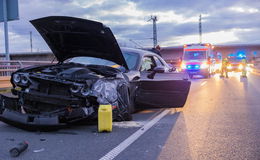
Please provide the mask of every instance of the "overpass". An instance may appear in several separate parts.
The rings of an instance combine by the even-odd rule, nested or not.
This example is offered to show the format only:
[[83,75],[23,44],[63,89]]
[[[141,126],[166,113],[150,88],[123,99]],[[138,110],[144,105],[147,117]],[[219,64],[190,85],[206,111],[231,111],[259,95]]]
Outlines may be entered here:
[[[236,44],[232,45],[215,45],[214,52],[218,52],[222,53],[223,57],[226,57],[228,54],[233,53],[242,52],[246,53],[247,57],[251,58],[254,57],[260,57],[260,44]],[[10,54],[10,58],[11,60],[22,61],[51,61],[55,60],[55,58],[51,51],[46,51],[44,52],[34,52],[32,53],[28,52],[12,53]],[[181,56],[182,58],[183,50],[183,46],[173,46],[169,47],[161,47],[161,52],[162,56],[167,62],[171,62],[173,63],[177,61]],[[4,60],[4,54],[0,54],[0,60]]]
[[[0,54],[0,85],[1,85],[0,89],[3,88],[10,87],[11,85],[9,82],[10,78],[10,74],[17,69],[25,67],[30,65],[41,64],[50,64],[51,61],[56,61],[55,57],[54,56],[51,51],[48,51],[44,52],[37,52],[31,53],[29,52],[11,53],[10,56],[11,61],[5,61],[5,56],[4,54]],[[214,52],[218,52],[222,53],[223,57],[225,57],[229,54],[231,53],[235,53],[243,51],[249,58],[256,57],[254,64],[260,64],[260,45],[216,45],[214,49]],[[173,47],[162,47],[161,50],[162,57],[169,63],[176,64],[178,61],[180,57],[182,57],[183,50],[183,46],[175,46]],[[260,69],[256,69],[257,73],[260,74]]]

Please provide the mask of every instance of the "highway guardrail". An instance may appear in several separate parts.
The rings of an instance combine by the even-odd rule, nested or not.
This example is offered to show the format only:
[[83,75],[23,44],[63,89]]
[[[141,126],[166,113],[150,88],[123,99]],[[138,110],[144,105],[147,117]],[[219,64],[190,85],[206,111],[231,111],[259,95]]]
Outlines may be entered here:
[[[12,86],[10,82],[10,78],[11,74],[17,70],[18,69],[34,65],[46,65],[51,64],[53,63],[49,61],[18,61],[12,60],[8,61],[4,60],[0,60],[0,91],[3,90],[5,90],[11,87]],[[57,62],[52,62],[54,63],[56,63]]]
[[12,86],[10,82],[10,76],[1,76],[0,79],[0,90],[7,89],[5,88],[10,88]]
[[26,67],[33,65],[45,65],[52,64],[52,62],[48,61],[18,61],[12,60],[8,61],[4,60],[0,60],[0,77],[5,76],[10,76],[12,72],[16,71],[18,69]]

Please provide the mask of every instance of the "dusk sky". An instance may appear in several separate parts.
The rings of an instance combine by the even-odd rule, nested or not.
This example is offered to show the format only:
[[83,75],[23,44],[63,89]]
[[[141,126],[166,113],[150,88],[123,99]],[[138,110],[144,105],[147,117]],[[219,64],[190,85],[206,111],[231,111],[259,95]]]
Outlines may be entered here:
[[[170,0],[80,0],[19,0],[19,8],[20,20],[8,22],[9,30],[9,34],[10,52],[21,52],[30,51],[30,45],[29,32],[32,31],[33,37],[33,51],[45,51],[49,49],[43,40],[30,23],[29,20],[35,19],[47,16],[70,16],[83,18],[98,21],[110,27],[117,39],[120,45],[132,47],[136,45],[129,40],[131,39],[145,47],[152,47],[152,22],[148,21],[151,15],[157,15],[158,19],[157,23],[158,35],[158,44],[162,46],[179,46],[188,43],[196,43],[199,41],[198,30],[198,23],[199,15],[202,15],[203,42],[208,42],[214,44],[260,44],[260,0]],[[4,31],[3,23],[0,24],[0,53],[4,52]]]

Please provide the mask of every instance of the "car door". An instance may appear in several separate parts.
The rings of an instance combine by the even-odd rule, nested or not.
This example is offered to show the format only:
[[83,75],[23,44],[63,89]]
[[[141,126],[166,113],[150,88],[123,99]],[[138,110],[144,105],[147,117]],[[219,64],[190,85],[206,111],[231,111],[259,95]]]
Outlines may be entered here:
[[170,72],[158,73],[155,75],[154,79],[147,78],[147,75],[151,73],[155,67],[163,67],[164,65],[158,57],[154,56],[144,56],[142,62],[140,70],[141,77],[137,85],[136,95],[135,100],[136,105],[143,108],[150,107],[155,107],[159,108],[170,107],[174,108],[183,107],[186,101],[189,91],[191,83],[187,78],[187,75],[183,73]]

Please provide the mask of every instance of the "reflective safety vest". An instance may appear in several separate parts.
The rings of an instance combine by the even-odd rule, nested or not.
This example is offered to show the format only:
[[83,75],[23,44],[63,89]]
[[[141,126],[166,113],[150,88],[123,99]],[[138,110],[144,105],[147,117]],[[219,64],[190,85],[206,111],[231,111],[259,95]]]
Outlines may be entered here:
[[222,62],[222,66],[223,68],[227,67],[228,63],[228,60],[227,59],[223,59]]
[[242,59],[242,61],[241,61],[243,65],[246,65],[247,63],[246,59]]

